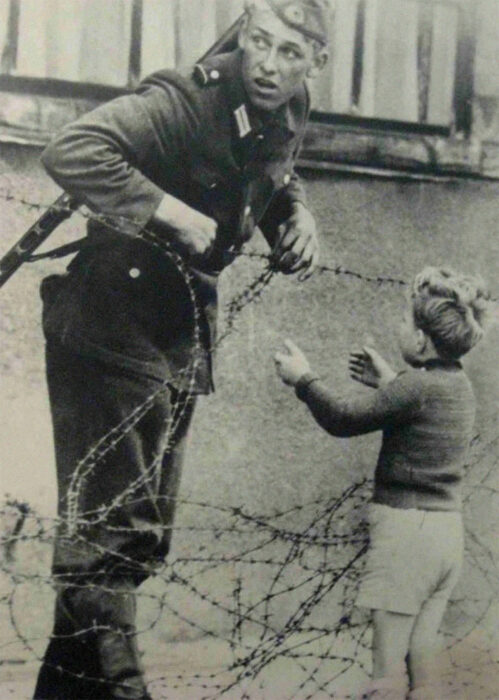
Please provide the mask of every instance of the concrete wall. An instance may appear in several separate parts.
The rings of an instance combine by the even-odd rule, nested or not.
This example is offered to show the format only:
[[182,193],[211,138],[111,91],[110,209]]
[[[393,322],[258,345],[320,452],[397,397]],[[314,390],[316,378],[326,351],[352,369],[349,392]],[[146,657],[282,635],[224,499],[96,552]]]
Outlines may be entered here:
[[[218,506],[242,506],[247,513],[271,516],[276,512],[340,494],[351,482],[372,474],[379,443],[378,434],[350,440],[335,440],[320,430],[291,392],[275,376],[272,357],[284,337],[291,337],[307,352],[314,366],[339,392],[364,391],[347,378],[348,349],[367,340],[399,368],[396,332],[404,297],[398,285],[379,285],[326,271],[302,285],[293,278],[277,277],[258,304],[249,305],[237,320],[236,329],[221,346],[217,362],[217,393],[199,401],[181,494],[192,501]],[[384,275],[407,280],[426,264],[448,264],[465,271],[482,273],[499,297],[499,247],[496,184],[466,180],[440,184],[338,176],[308,171],[303,176],[322,231],[324,265],[340,265],[368,276]],[[45,513],[53,513],[55,493],[50,428],[43,377],[43,344],[37,286],[43,274],[63,268],[61,261],[24,267],[0,292],[1,391],[0,454],[2,491],[29,500]],[[475,454],[484,453],[469,476],[469,483],[476,483],[497,460],[497,421],[499,394],[497,367],[499,331],[494,326],[486,340],[465,360],[478,400],[477,431],[482,438]],[[36,202],[50,202],[57,191],[38,166],[36,149],[1,148],[0,189]],[[200,533],[186,527],[227,527],[227,514],[187,504],[180,507],[173,556],[188,556],[200,548]],[[468,518],[475,531],[483,534],[487,546],[496,551],[497,504],[491,491],[475,490],[469,503]],[[23,205],[1,200],[2,250],[6,249],[37,215]],[[261,272],[258,262],[241,260],[223,275],[222,306]],[[82,233],[82,223],[77,215],[51,240],[53,244],[71,239]],[[268,570],[254,566],[247,581],[258,593],[269,583]],[[289,525],[298,531],[310,521],[313,508],[296,512]],[[211,531],[203,539],[207,552],[224,551],[224,542]],[[229,566],[211,582],[216,587],[233,586],[234,571]],[[189,635],[197,633],[177,620],[166,634]],[[228,622],[200,606],[200,618],[214,620],[215,627],[222,627]],[[233,534],[226,551],[239,552],[244,539]],[[467,592],[475,580],[469,571],[463,584]],[[486,488],[498,482],[494,471]]]

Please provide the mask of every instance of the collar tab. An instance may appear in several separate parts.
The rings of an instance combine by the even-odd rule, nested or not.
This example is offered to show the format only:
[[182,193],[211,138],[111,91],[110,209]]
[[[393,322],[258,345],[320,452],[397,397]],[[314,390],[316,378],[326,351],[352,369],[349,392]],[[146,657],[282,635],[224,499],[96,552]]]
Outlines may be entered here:
[[245,102],[238,107],[233,111],[236,121],[238,130],[239,138],[243,138],[247,136],[252,131],[252,127],[249,118],[249,117]]

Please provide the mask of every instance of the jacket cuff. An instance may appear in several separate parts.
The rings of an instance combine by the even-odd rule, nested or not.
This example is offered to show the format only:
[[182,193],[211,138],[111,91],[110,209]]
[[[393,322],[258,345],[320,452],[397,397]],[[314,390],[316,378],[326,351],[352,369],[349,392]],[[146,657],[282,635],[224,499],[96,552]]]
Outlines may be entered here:
[[308,372],[301,376],[295,386],[295,391],[298,398],[303,401],[306,401],[308,390],[310,384],[316,381],[320,381],[320,377],[314,373]]
[[293,180],[284,191],[286,197],[291,205],[298,203],[309,209],[306,193],[300,181],[297,178],[294,182]]

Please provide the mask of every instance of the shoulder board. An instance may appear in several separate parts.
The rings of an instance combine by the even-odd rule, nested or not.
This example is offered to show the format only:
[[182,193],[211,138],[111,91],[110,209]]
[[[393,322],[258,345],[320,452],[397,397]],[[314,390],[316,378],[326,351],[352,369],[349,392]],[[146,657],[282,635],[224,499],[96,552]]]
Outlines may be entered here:
[[152,87],[166,88],[167,87],[173,87],[185,93],[194,93],[193,87],[190,78],[177,71],[168,69],[163,69],[149,75],[141,81],[136,90],[138,94],[145,92]]
[[209,67],[201,63],[199,63],[194,66],[193,73],[193,77],[197,84],[203,87],[218,84],[221,79],[221,74],[218,69]]
[[140,83],[136,90],[137,95],[146,93],[152,88],[159,88],[165,92],[172,89],[182,96],[187,103],[195,112],[199,112],[200,107],[199,100],[199,90],[192,79],[175,71],[167,69],[163,69],[148,76]]

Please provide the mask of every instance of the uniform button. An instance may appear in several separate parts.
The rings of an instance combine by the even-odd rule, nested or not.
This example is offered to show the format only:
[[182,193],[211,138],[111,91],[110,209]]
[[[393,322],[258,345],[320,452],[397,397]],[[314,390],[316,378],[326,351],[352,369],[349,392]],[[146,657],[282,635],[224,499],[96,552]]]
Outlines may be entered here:
[[214,80],[218,80],[220,78],[220,74],[218,70],[212,70],[210,73],[210,77]]
[[264,135],[260,133],[260,134],[257,135],[257,139],[261,141],[264,140]]
[[290,183],[291,177],[287,172],[284,177],[283,179],[284,185],[288,185]]
[[248,218],[251,213],[251,205],[250,207],[249,205],[245,207],[244,212],[244,216]]
[[129,274],[132,279],[137,279],[141,274],[141,270],[137,268],[134,267],[129,270]]

